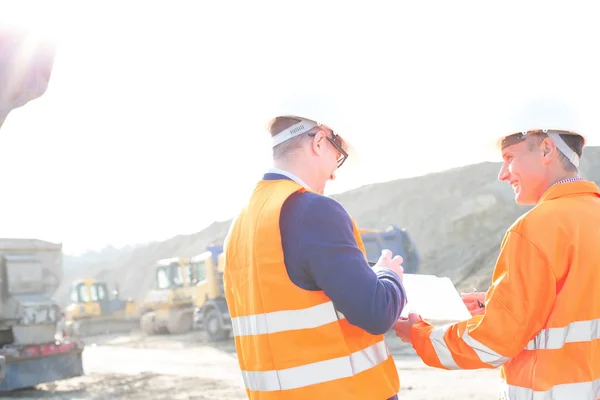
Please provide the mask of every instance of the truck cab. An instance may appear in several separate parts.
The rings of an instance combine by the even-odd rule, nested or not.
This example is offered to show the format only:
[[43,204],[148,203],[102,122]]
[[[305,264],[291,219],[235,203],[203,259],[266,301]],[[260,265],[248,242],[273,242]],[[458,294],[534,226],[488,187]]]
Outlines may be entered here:
[[231,331],[231,321],[225,297],[223,283],[223,275],[225,263],[225,257],[223,252],[223,248],[220,244],[219,246],[208,246],[207,251],[191,258],[191,265],[201,279],[196,283],[196,295],[194,301],[194,329],[204,329],[211,340],[216,341],[227,339]]
[[382,250],[387,249],[391,250],[394,255],[399,255],[403,257],[403,261],[402,265],[404,269],[404,273],[411,274],[418,273],[420,268],[420,258],[417,249],[408,232],[406,229],[402,229],[394,225],[390,225],[386,230],[359,229],[367,254],[368,261],[374,263],[378,260],[381,254]]

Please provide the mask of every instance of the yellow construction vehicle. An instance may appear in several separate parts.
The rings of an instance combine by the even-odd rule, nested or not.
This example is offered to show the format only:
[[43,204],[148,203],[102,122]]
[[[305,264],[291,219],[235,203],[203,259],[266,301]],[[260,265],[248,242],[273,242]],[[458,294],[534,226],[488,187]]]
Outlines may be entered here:
[[[213,247],[209,246],[207,251],[190,258],[178,257],[158,260],[155,266],[155,284],[153,289],[148,292],[143,301],[140,323],[142,331],[148,334],[167,333],[176,334],[185,333],[196,327],[195,319],[200,321],[205,317],[213,329],[208,333],[216,339],[223,335],[223,330],[230,329],[230,321],[225,301],[222,295],[222,267],[224,263],[222,252],[222,246]],[[218,264],[221,270],[216,270]]]
[[232,328],[230,316],[224,294],[223,279],[223,274],[225,263],[225,257],[223,251],[223,246],[218,245],[208,247],[207,251],[190,259],[190,263],[192,268],[200,279],[196,285],[196,289],[194,301],[194,329],[204,329],[207,333],[210,339],[214,341],[224,340],[228,338]]
[[64,329],[67,336],[87,336],[100,334],[130,331],[136,328],[140,322],[135,302],[131,299],[125,300],[119,299],[118,288],[113,293],[113,299],[110,298],[107,283],[93,279],[76,280],[72,285],[71,292],[71,304],[65,309],[65,325]]
[[193,305],[193,300],[197,279],[187,258],[176,257],[172,258],[159,260],[155,267],[155,287],[149,291],[143,300],[140,324],[142,331],[148,334],[163,333],[169,333],[176,334],[188,332],[192,329]]

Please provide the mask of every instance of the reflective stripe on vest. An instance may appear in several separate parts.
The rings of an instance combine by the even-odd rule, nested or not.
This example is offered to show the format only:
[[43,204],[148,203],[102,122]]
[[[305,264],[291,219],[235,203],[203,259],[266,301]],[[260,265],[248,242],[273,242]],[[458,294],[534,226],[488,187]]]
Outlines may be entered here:
[[[455,362],[447,345],[444,338],[445,334],[451,325],[447,325],[434,329],[431,333],[430,337],[435,351],[442,365],[450,369],[461,369]],[[480,342],[469,336],[468,331],[465,331],[462,338],[465,343],[472,348],[482,362],[494,367],[498,367],[508,361],[509,359],[495,352]]]
[[571,323],[567,326],[558,328],[549,328],[541,330],[539,334],[526,345],[526,350],[551,349],[560,349],[567,343],[590,341],[596,339],[600,339],[600,319],[595,320],[581,321],[576,321]]
[[333,303],[330,301],[309,308],[297,310],[287,310],[232,318],[232,325],[234,336],[246,336],[273,333],[294,330],[315,328],[330,323],[337,321],[341,315],[336,313]]
[[245,386],[252,391],[272,391],[293,389],[349,377],[376,366],[387,360],[390,354],[386,344],[384,340],[347,356],[281,370],[261,371],[242,371]]
[[[552,349],[559,349],[563,347],[565,343],[589,341],[600,338],[600,320],[590,320],[586,321],[576,321],[565,327],[544,329],[533,339],[526,346],[525,350]],[[472,348],[479,357],[481,361],[497,368],[509,360],[469,336],[466,330],[462,338],[464,342]],[[447,346],[444,340],[444,336],[450,325],[432,330],[431,337],[433,346],[440,361],[444,366],[450,369],[461,369],[455,363]]]
[[507,384],[503,379],[499,396],[501,400],[580,400],[595,400],[600,398],[600,379],[595,380],[588,382],[573,383],[556,385],[549,390],[545,391],[535,391],[530,389]]

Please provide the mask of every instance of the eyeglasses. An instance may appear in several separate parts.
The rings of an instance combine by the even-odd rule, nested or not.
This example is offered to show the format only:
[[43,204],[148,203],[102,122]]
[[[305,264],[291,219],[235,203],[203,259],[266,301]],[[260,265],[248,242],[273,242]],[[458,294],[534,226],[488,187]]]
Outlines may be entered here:
[[[342,138],[338,135],[331,131],[331,137],[326,136],[327,139],[334,147],[340,154],[337,161],[337,168],[339,169],[348,157],[348,153],[344,149],[344,142]],[[309,133],[308,135],[313,138],[316,134],[316,133]]]

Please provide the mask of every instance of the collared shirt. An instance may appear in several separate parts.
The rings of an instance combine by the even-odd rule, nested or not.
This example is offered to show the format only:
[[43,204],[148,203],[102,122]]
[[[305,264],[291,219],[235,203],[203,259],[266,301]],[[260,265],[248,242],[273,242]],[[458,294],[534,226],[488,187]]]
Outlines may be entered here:
[[306,189],[311,190],[312,190],[309,185],[308,185],[302,180],[291,172],[281,169],[273,167],[268,169],[266,173],[270,173],[277,174],[285,176],[306,188]]
[[[373,272],[357,245],[354,236],[350,217],[344,208],[334,199],[311,192],[293,194],[283,205],[280,216],[280,228],[286,268],[291,281],[299,287],[308,290],[323,290],[334,302],[338,311],[345,315],[350,322],[373,334],[379,334],[387,332],[399,317],[406,302],[406,294],[401,280],[395,272],[385,269]],[[262,178],[268,180],[293,179],[287,174],[268,172]]]

